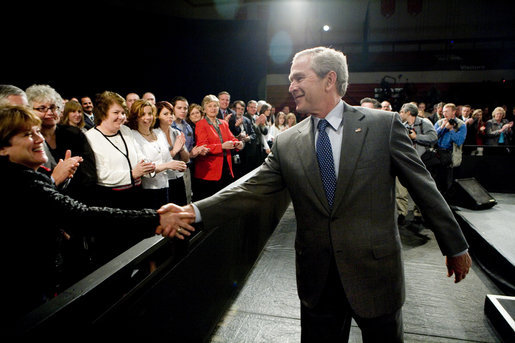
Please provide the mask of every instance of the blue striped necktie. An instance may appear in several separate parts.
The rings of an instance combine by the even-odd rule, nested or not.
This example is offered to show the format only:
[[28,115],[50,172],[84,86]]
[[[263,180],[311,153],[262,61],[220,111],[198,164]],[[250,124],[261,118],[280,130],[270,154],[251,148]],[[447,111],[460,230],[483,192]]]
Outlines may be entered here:
[[316,147],[318,163],[323,184],[326,195],[330,207],[332,210],[334,200],[336,185],[336,178],[333,155],[330,141],[326,129],[329,124],[324,118],[318,122],[318,138],[316,143]]

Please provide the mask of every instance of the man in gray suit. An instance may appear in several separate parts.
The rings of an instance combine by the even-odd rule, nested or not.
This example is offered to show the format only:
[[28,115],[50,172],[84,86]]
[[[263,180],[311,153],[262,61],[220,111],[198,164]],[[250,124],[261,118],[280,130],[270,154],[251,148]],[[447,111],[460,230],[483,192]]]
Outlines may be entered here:
[[[328,48],[314,48],[298,52],[293,60],[289,77],[291,82],[289,90],[295,99],[297,112],[312,115],[277,137],[271,152],[257,173],[243,184],[176,210],[195,215],[197,221],[201,219],[207,228],[222,224],[231,216],[244,216],[259,207],[261,202],[275,193],[288,189],[296,213],[297,227],[295,246],[298,295],[301,301],[301,342],[343,342],[348,340],[351,318],[360,326],[364,342],[403,342],[401,309],[405,296],[401,244],[395,216],[395,177],[397,176],[407,188],[426,219],[427,226],[433,230],[441,250],[446,257],[448,276],[455,275],[455,282],[462,280],[468,272],[471,264],[467,243],[452,213],[415,150],[397,113],[351,106],[342,101],[347,86],[348,74],[346,58],[341,52]],[[163,230],[162,235],[183,237],[188,234],[189,226]]]

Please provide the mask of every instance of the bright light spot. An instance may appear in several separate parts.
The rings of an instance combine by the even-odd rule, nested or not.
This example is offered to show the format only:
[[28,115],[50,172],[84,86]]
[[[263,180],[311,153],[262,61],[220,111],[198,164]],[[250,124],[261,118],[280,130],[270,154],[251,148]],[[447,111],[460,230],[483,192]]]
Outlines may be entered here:
[[328,25],[324,25],[323,28],[324,31],[326,32],[330,30],[330,26]]
[[281,64],[286,62],[290,59],[292,52],[292,41],[289,34],[284,31],[278,31],[272,38],[270,42],[269,53],[271,60],[277,64]]

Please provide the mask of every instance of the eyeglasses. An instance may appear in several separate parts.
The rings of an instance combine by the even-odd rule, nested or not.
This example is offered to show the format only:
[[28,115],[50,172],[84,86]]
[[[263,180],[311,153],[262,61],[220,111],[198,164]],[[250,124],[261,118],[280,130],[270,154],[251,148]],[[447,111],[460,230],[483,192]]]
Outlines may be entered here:
[[35,110],[42,113],[47,113],[48,109],[49,110],[54,113],[56,113],[57,112],[59,108],[57,106],[53,105],[49,106],[51,107],[41,106],[37,108],[32,108]]

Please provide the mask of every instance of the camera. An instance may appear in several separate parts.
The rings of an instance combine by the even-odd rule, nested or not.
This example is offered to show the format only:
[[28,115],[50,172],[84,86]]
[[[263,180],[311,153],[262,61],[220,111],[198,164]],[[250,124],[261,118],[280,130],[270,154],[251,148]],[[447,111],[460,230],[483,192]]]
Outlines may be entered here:
[[455,126],[457,124],[456,119],[452,118],[453,119],[449,119],[448,121],[451,125]]

